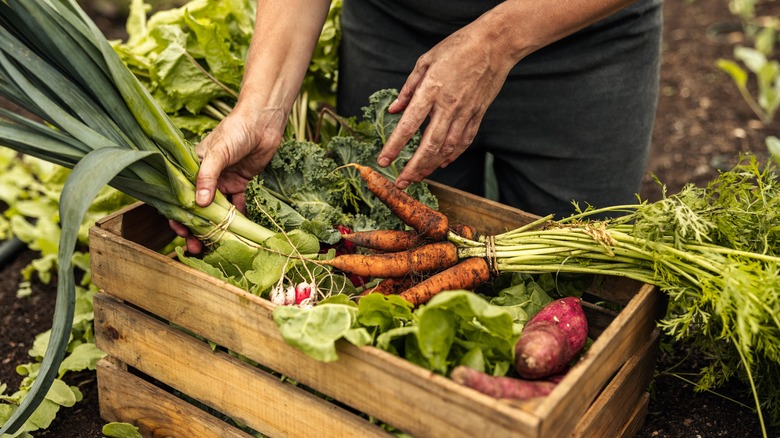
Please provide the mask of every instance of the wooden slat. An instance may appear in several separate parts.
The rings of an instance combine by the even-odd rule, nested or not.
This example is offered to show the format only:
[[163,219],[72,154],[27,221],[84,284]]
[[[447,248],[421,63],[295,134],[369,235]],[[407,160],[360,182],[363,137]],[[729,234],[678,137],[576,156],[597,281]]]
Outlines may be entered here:
[[97,374],[101,417],[108,422],[126,422],[136,426],[145,438],[160,437],[187,438],[197,437],[202,438],[252,438],[250,435],[195,407],[130,373],[107,360],[103,359],[97,364]]
[[464,191],[452,188],[430,180],[425,180],[431,191],[439,199],[439,209],[452,221],[470,225],[476,227],[481,234],[498,234],[503,232],[537,220],[539,217],[518,209],[474,195]]
[[620,438],[635,438],[644,425],[649,407],[650,394],[646,392],[641,395],[640,401],[632,411],[630,419],[616,436]]
[[[535,436],[538,420],[534,415],[511,407],[507,404],[477,393],[391,354],[372,347],[358,348],[344,342],[339,345],[340,359],[334,363],[323,363],[312,359],[285,343],[271,317],[273,305],[269,302],[113,234],[93,227],[89,243],[98,257],[92,257],[93,282],[106,292],[209,339],[230,350],[240,352],[253,360],[370,415],[417,436],[454,436],[469,430],[490,432],[491,436],[516,436],[519,429],[526,436]],[[410,406],[414,406],[414,415],[410,415]],[[392,404],[387,400],[400,400]]]
[[95,326],[98,348],[144,373],[237,420],[268,436],[305,436],[315,430],[323,430],[322,436],[347,437],[388,437],[382,429],[331,403],[268,373],[224,353],[212,351],[208,344],[126,305],[103,293],[95,296]]
[[591,346],[577,366],[572,368],[554,391],[542,401],[536,411],[540,418],[546,419],[542,424],[541,436],[555,437],[568,435],[575,427],[577,421],[592,403],[608,381],[622,365],[644,345],[654,329],[662,304],[661,294],[652,286],[646,285],[624,309]]
[[655,367],[655,353],[658,345],[659,333],[657,328],[651,337],[637,353],[629,359],[580,420],[572,436],[597,438],[618,436],[622,428],[632,420],[630,416],[634,411],[629,408],[642,402],[641,396],[646,393],[647,388],[652,379]]

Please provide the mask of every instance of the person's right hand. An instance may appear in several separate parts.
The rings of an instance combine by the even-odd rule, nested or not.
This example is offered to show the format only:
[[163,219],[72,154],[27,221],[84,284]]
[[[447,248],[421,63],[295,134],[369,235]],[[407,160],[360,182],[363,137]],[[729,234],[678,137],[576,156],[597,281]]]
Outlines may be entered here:
[[[244,191],[249,181],[263,170],[275,153],[281,141],[286,118],[282,110],[273,108],[248,109],[237,107],[223,121],[196,146],[195,150],[201,162],[196,184],[196,204],[202,207],[208,206],[214,199],[215,190],[220,190],[241,212],[245,211]],[[176,234],[186,238],[187,251],[196,254],[202,252],[203,244],[183,225],[171,220],[170,225]]]

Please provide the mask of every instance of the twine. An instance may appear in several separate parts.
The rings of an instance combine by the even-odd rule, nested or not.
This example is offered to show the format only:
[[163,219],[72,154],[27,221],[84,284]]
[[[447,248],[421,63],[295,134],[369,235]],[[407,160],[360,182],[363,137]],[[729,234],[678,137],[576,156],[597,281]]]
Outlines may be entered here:
[[499,275],[497,259],[495,240],[495,236],[490,235],[485,238],[486,258],[485,256],[487,262],[489,271],[495,276]]
[[209,232],[203,235],[196,235],[201,241],[205,241],[209,246],[222,239],[223,235],[228,231],[230,225],[236,216],[236,207],[231,203],[225,218],[220,223],[216,224],[212,223],[213,226]]

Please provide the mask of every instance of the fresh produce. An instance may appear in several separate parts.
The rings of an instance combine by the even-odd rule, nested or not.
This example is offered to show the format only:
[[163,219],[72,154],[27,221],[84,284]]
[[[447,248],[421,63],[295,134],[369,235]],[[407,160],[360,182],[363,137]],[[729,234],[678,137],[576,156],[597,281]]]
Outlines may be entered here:
[[587,340],[588,326],[587,320],[581,306],[581,299],[577,297],[566,297],[554,301],[546,306],[530,320],[523,330],[515,348],[515,369],[521,377],[528,379],[539,379],[558,374],[567,368],[572,360],[579,355]]
[[364,248],[386,252],[396,252],[410,249],[420,244],[424,239],[421,235],[414,231],[408,230],[370,230],[344,234],[342,239]]
[[401,277],[405,275],[413,275],[417,273],[446,268],[455,265],[459,261],[456,246],[449,242],[435,242],[404,251],[369,255],[357,254],[344,254],[319,262],[343,271],[363,276],[384,278],[391,277]]
[[398,188],[384,176],[370,167],[357,164],[348,165],[358,170],[368,189],[382,201],[399,219],[422,235],[434,239],[443,239],[449,231],[447,216],[429,207]]
[[456,382],[490,396],[497,398],[519,400],[526,400],[531,398],[547,396],[557,386],[556,382],[541,380],[525,380],[517,378],[505,376],[494,376],[462,365],[453,369],[450,378]]
[[462,261],[411,286],[397,294],[402,298],[408,301],[415,306],[428,302],[434,295],[442,291],[463,289],[472,290],[489,280],[491,275],[487,263],[484,258],[473,257]]

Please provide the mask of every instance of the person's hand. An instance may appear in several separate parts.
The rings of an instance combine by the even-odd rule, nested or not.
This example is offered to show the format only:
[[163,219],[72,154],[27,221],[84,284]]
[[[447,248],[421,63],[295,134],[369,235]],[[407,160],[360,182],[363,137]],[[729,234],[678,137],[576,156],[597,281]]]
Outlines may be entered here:
[[[263,170],[275,153],[280,143],[286,119],[279,109],[242,110],[237,107],[232,113],[219,123],[217,127],[194,148],[201,162],[196,184],[196,203],[202,207],[208,206],[214,199],[215,190],[222,192],[241,212],[245,212],[245,203],[244,192],[249,181]],[[187,249],[190,253],[198,254],[202,251],[203,245],[183,224],[170,220],[170,226],[177,235],[185,237]]]
[[429,116],[429,123],[423,134],[419,147],[396,179],[396,185],[403,190],[412,182],[419,182],[438,168],[447,166],[466,150],[473,141],[486,110],[498,94],[510,70],[515,63],[494,41],[489,41],[478,20],[448,37],[419,58],[414,69],[399,93],[398,99],[388,108],[391,113],[404,112],[397,126],[379,154],[377,162],[382,167],[388,166]]

